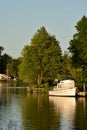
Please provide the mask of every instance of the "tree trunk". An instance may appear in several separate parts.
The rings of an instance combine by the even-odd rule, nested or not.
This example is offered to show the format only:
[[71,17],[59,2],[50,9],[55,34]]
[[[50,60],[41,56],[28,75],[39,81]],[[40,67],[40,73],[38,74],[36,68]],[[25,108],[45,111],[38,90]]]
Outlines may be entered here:
[[38,75],[37,82],[39,86],[42,82],[42,73],[39,73]]

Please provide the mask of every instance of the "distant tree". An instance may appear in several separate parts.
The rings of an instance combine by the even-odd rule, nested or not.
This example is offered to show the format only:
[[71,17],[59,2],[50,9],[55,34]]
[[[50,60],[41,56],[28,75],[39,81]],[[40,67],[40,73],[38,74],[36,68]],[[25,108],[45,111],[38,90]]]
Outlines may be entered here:
[[6,73],[7,65],[10,61],[11,63],[12,58],[8,55],[7,54],[3,54],[1,57],[0,64],[0,73]]
[[0,47],[0,57],[1,57],[2,52],[4,49],[1,45]]
[[18,66],[20,62],[20,58],[16,59],[13,59],[12,57],[7,54],[6,53],[2,55],[2,51],[4,50],[4,47],[0,46],[0,73],[6,73],[7,74],[12,78],[16,77],[17,79],[18,75]]
[[2,51],[4,50],[4,47],[0,46],[0,73],[6,73],[6,68],[7,64],[11,59],[11,57],[9,55],[5,54],[2,55]]
[[59,45],[59,43],[56,39],[55,36],[50,35],[46,30],[45,27],[41,27],[35,34],[31,40],[31,42],[30,44],[25,46],[22,53],[21,63],[19,69],[19,74],[21,78],[27,80],[27,82],[31,82],[39,84],[42,84],[42,82],[49,82],[49,83],[53,81],[57,76],[57,75],[59,72],[61,64],[61,49]]
[[82,73],[84,74],[82,74],[84,81],[86,79],[87,81],[86,76],[87,78],[87,17],[85,16],[84,15],[80,21],[78,21],[78,22],[76,26],[75,26],[77,31],[78,32],[73,35],[73,39],[71,40],[69,44],[70,44],[69,48],[68,48],[70,52],[72,55],[72,62],[74,66],[78,68],[78,67],[82,69],[79,69],[81,71],[82,70],[81,74]]
[[18,78],[18,67],[20,62],[20,58],[16,59],[12,59],[9,63],[8,61],[6,71],[8,75],[12,78]]

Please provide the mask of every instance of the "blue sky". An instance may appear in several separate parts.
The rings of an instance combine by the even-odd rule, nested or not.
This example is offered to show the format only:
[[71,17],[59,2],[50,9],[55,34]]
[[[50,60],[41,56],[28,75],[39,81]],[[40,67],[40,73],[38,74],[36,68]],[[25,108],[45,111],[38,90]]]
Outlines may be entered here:
[[56,39],[60,42],[60,46],[63,52],[66,50],[69,45],[69,42],[72,38],[74,33],[76,32],[75,27],[75,26],[79,20],[83,17],[83,15],[87,16],[87,0],[0,0],[0,46],[3,46],[4,48],[4,53],[6,53],[14,58],[16,58],[20,56],[21,54],[22,49],[23,51],[24,46],[28,44],[35,33],[40,27],[44,26],[48,32],[49,33],[56,36]]

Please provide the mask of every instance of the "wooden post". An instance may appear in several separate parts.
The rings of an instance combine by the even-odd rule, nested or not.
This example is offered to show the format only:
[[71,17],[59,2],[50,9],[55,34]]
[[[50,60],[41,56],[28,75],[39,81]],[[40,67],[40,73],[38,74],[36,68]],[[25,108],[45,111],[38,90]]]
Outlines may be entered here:
[[85,96],[85,83],[83,83],[83,90]]

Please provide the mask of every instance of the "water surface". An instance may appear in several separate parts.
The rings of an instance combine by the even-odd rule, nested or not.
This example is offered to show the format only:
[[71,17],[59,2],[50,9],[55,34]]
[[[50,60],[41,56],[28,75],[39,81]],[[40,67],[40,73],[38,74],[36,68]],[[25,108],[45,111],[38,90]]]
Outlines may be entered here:
[[83,98],[77,98],[79,99],[69,97],[63,98],[65,97],[49,97],[48,94],[34,94],[32,95],[26,92],[26,88],[24,87],[16,87],[16,85],[10,86],[6,84],[0,86],[0,130],[2,129],[3,130],[87,130],[87,99]]

